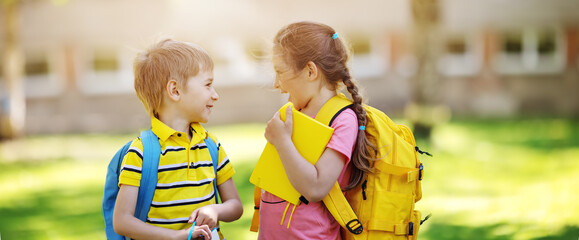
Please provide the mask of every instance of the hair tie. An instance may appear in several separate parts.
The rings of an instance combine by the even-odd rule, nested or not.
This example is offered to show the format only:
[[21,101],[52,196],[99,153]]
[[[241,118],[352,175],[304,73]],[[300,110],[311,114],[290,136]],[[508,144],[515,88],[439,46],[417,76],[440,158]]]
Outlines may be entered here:
[[359,126],[359,130],[364,131],[365,131],[365,128],[367,127],[363,126]]
[[332,36],[332,39],[337,39],[338,37],[338,33],[334,33]]

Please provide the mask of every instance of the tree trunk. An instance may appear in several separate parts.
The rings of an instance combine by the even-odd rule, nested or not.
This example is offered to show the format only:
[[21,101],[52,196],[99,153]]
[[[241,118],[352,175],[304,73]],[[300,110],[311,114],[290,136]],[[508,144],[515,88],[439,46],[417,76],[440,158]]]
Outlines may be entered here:
[[414,132],[417,138],[429,138],[434,124],[432,120],[431,111],[437,104],[437,93],[439,93],[439,74],[437,68],[437,61],[440,49],[439,18],[439,0],[412,0],[411,3],[412,14],[414,22],[413,35],[414,50],[417,60],[417,71],[412,82],[412,95],[411,104],[407,110],[408,115],[414,126]]
[[0,6],[4,33],[3,31],[4,52],[2,54],[2,70],[5,88],[1,94],[2,98],[0,108],[0,138],[17,138],[24,135],[25,125],[26,104],[23,83],[23,73],[24,59],[20,47],[18,38],[19,28],[19,0],[4,0]]

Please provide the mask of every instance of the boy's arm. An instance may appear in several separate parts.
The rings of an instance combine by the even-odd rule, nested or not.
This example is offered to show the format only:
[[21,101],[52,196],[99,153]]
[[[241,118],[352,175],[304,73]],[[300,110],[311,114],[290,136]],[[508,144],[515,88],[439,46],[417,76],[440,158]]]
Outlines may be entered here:
[[232,177],[217,187],[222,201],[221,205],[218,209],[219,220],[222,221],[229,222],[234,221],[238,219],[242,216],[243,212],[243,208],[238,192],[234,183],[233,178]]
[[[113,225],[116,233],[135,239],[187,239],[189,229],[183,230],[175,230],[158,227],[147,224],[133,216],[136,205],[139,187],[127,185],[121,185],[118,193],[113,216]],[[204,235],[206,239],[209,239],[210,231],[206,225],[201,227],[196,227],[195,231],[196,235],[194,236]]]
[[239,219],[243,213],[243,207],[236,187],[232,178],[229,178],[228,180],[217,186],[222,203],[220,204],[214,204],[205,206],[195,210],[191,215],[189,219],[189,224],[196,220],[198,224],[205,224],[212,228],[217,224],[217,221],[221,221],[230,222]]

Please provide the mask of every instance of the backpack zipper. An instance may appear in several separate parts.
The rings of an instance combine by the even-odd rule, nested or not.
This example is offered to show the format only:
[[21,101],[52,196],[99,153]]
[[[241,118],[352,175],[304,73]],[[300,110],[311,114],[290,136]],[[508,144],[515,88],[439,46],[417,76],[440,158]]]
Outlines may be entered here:
[[367,187],[367,180],[363,180],[365,181],[362,184],[362,194],[363,200],[367,200],[366,192],[365,191]]

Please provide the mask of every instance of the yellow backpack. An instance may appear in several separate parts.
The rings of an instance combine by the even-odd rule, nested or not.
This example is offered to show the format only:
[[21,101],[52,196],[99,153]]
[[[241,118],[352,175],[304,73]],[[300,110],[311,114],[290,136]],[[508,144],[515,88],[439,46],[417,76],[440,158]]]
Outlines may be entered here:
[[[422,194],[420,181],[423,175],[423,168],[417,153],[427,153],[419,150],[416,146],[414,136],[408,127],[394,123],[391,119],[378,109],[364,105],[367,116],[367,125],[364,130],[376,139],[374,143],[378,149],[377,161],[373,162],[373,173],[367,175],[366,180],[358,187],[347,192],[345,197],[337,181],[327,196],[323,200],[327,208],[344,230],[342,235],[347,239],[416,239],[420,224],[427,219],[421,220],[421,213],[414,210],[415,202],[421,199]],[[352,103],[345,95],[339,94],[328,101],[318,113],[315,119],[326,125],[330,126],[334,118],[342,111],[349,107]],[[254,193],[255,210],[251,227],[252,231],[258,231],[261,190],[256,186]]]
[[[425,153],[418,148],[411,130],[404,125],[396,124],[383,112],[370,106],[364,105],[367,116],[367,125],[364,130],[375,139],[374,143],[378,150],[377,160],[373,162],[373,173],[367,175],[366,180],[358,187],[346,192],[345,198],[337,182],[324,200],[324,202],[328,209],[344,229],[348,229],[343,235],[347,239],[417,239],[418,230],[421,223],[427,219],[421,221],[421,212],[414,210],[415,203],[422,198],[421,182],[423,175],[423,166],[418,157],[418,153]],[[318,113],[315,119],[330,126],[335,115],[348,107],[353,103],[341,93],[328,101]]]

